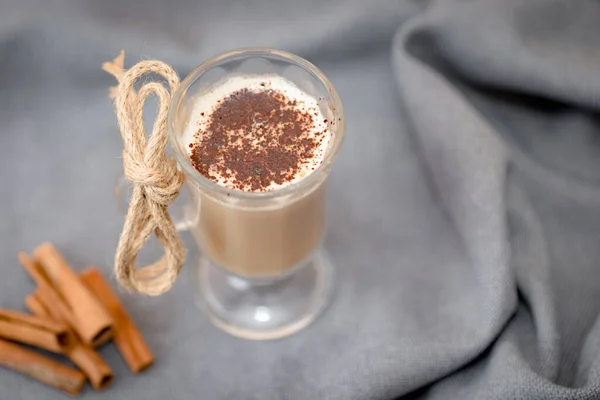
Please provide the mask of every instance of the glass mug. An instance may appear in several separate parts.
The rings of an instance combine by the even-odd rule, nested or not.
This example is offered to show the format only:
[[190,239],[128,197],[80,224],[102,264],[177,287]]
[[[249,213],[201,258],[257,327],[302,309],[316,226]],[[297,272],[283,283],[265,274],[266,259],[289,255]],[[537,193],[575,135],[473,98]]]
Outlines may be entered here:
[[[193,272],[193,281],[198,283],[197,301],[214,324],[234,336],[257,340],[281,338],[292,334],[307,326],[323,311],[331,297],[334,280],[333,267],[321,246],[326,229],[325,210],[327,179],[345,136],[345,121],[342,103],[334,87],[320,70],[307,61],[293,54],[266,48],[246,48],[227,52],[214,57],[200,65],[185,78],[172,97],[167,121],[170,147],[185,177],[187,193],[168,208],[177,228],[191,232],[200,251],[200,260]],[[264,74],[282,76],[316,99],[325,118],[332,122],[329,126],[332,136],[322,164],[301,180],[286,187],[267,192],[246,192],[218,185],[197,171],[190,162],[185,128],[198,117],[191,114],[195,101],[230,76]]]

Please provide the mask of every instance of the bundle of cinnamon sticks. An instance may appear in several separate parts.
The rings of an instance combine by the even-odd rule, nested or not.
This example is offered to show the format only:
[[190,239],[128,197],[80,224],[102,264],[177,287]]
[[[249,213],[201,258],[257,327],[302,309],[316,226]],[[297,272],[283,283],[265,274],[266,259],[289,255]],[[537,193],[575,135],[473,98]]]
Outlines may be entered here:
[[[88,379],[95,390],[101,390],[110,385],[114,378],[113,370],[96,350],[99,346],[112,340],[115,344],[129,368],[136,374],[153,364],[154,357],[139,330],[127,313],[120,300],[97,268],[91,268],[80,274],[76,273],[52,244],[44,243],[36,248],[31,256],[21,251],[19,255],[20,263],[37,284],[37,289],[25,298],[25,303],[31,314],[0,308],[0,366],[8,367],[71,394],[79,394]],[[78,368],[73,368],[39,353],[28,346],[64,355]]]

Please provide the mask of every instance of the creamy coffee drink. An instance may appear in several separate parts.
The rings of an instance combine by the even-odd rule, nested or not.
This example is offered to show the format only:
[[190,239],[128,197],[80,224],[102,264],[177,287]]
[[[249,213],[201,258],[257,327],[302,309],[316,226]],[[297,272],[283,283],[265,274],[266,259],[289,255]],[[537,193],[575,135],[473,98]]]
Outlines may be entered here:
[[[330,126],[336,121],[329,121],[319,105],[319,99],[310,96],[286,79],[275,75],[233,76],[215,85],[196,98],[185,133],[190,161],[197,171],[220,186],[236,191],[263,193],[282,190],[303,180],[319,167],[327,154],[332,137]],[[265,203],[264,207],[250,208],[217,199],[206,194],[198,195],[199,218],[192,230],[208,256],[218,264],[234,273],[248,277],[271,276],[279,274],[299,264],[310,256],[322,240],[325,229],[325,179],[309,191],[282,205]]]

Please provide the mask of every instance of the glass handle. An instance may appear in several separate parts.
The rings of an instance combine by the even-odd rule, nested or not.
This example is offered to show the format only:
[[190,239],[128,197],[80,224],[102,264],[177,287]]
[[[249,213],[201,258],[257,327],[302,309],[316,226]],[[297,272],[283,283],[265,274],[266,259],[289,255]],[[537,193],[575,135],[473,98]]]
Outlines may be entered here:
[[[195,218],[193,214],[190,189],[185,185],[183,185],[176,200],[169,206],[169,213],[177,231],[181,232],[189,230],[193,224]],[[123,174],[119,176],[115,189],[115,195],[118,208],[123,215],[127,214],[133,187]]]

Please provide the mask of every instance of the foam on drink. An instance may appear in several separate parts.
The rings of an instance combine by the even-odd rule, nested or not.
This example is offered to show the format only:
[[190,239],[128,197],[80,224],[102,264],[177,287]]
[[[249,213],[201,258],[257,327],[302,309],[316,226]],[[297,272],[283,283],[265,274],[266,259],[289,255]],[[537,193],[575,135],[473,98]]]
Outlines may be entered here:
[[307,94],[285,78],[273,75],[244,75],[230,77],[201,94],[194,103],[191,122],[186,128],[185,135],[188,145],[188,153],[195,168],[208,178],[225,187],[247,191],[269,191],[279,189],[296,183],[311,173],[322,163],[331,140],[331,134],[328,126],[334,121],[328,121],[322,112],[317,99]]

